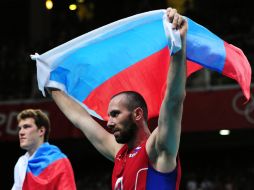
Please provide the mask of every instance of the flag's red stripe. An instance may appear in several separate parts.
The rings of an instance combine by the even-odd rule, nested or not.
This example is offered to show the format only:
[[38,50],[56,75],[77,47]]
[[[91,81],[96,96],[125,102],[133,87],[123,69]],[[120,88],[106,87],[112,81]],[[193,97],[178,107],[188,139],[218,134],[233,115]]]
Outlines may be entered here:
[[187,76],[189,76],[193,73],[203,68],[202,66],[194,62],[187,60]]
[[[155,113],[158,113],[159,107],[158,102],[161,102],[162,94],[161,90],[163,86],[162,82],[166,82],[166,74],[168,69],[169,63],[169,51],[166,46],[164,49],[129,67],[111,78],[94,90],[89,95],[84,102],[90,109],[95,110],[100,110],[100,113],[96,112],[100,115],[105,119],[107,114],[107,107],[110,99],[112,95],[117,93],[121,91],[129,90],[136,91],[143,95],[148,105],[149,115],[150,117],[155,115]],[[148,95],[150,94],[154,95],[151,97]],[[146,92],[149,88],[150,92]],[[151,74],[146,74],[149,72]]]
[[251,70],[250,65],[247,59],[243,53],[242,50],[232,45],[225,42],[224,44],[226,52],[226,58],[224,68],[222,74],[236,80],[240,85],[247,100],[250,98],[250,91],[249,89],[251,81]]
[[34,176],[31,172],[27,173],[23,186],[23,190],[33,189],[44,190],[53,190],[57,189],[66,190],[75,190],[76,188],[74,176],[72,168],[70,163],[68,159],[67,158],[63,158],[56,161],[51,164],[38,176]]
[[[169,65],[169,52],[168,47],[166,47],[158,52],[137,63],[133,65],[121,72],[111,78],[90,93],[90,95],[82,102],[86,105],[91,109],[96,111],[103,119],[107,120],[107,110],[108,104],[112,95],[117,93],[121,91],[129,90],[136,91],[143,95],[147,103],[149,112],[149,118],[157,116],[159,112],[160,106],[157,102],[161,102],[164,92],[167,72]],[[191,62],[188,62],[188,75],[203,67]]]

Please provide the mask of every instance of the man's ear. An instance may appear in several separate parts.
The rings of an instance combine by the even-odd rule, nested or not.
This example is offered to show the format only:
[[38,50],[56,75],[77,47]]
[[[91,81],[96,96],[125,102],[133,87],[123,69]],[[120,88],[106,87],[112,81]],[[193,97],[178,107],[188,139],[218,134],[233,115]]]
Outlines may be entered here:
[[138,107],[139,108],[134,109],[134,119],[137,121],[142,119],[143,118],[144,118],[143,112],[142,108]]
[[40,136],[44,136],[46,131],[46,128],[43,126],[39,128]]

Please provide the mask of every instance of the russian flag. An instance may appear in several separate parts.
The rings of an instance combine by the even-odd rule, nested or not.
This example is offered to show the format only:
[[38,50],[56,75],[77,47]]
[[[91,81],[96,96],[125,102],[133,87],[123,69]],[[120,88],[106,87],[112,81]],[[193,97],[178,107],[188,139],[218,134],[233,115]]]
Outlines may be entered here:
[[31,189],[50,190],[76,190],[75,180],[72,168],[70,163],[66,156],[55,146],[48,143],[43,143],[36,152],[32,159],[29,160],[28,163],[26,176],[24,181],[22,189],[25,190]]
[[[101,119],[107,119],[107,107],[112,95],[121,91],[129,90],[136,91],[143,95],[147,103],[149,112],[149,118],[158,116],[159,111],[163,96],[167,73],[170,63],[170,52],[175,53],[179,48],[180,40],[178,32],[172,30],[166,16],[166,10],[155,10],[126,18],[107,25],[83,35],[61,45],[41,55],[35,54],[31,59],[36,59],[37,65],[37,75],[39,88],[44,94],[44,87],[54,87],[63,90],[80,103],[88,110],[90,114]],[[244,94],[247,100],[250,98],[251,69],[247,59],[241,50],[227,43],[204,27],[196,23],[187,17],[189,26],[187,34],[187,70],[188,76],[192,73],[204,67],[218,72],[237,81],[241,87]]]

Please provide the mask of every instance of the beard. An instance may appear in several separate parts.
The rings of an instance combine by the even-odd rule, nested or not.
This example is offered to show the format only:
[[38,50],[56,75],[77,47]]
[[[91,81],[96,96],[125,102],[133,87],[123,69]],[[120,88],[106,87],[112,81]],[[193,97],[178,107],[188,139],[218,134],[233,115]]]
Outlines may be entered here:
[[120,131],[119,129],[119,134],[115,136],[115,139],[117,143],[122,144],[126,144],[132,140],[135,136],[136,131],[137,127],[135,123],[133,121],[131,117],[131,115],[128,119],[121,124],[123,127]]

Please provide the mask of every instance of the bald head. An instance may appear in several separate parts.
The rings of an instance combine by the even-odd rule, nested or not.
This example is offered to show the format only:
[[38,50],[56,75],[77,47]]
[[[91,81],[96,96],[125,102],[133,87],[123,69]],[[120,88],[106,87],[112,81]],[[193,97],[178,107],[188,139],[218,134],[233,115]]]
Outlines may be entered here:
[[124,103],[129,111],[133,111],[135,109],[139,107],[143,110],[144,119],[147,121],[148,119],[148,112],[147,105],[144,99],[139,93],[132,91],[124,91],[114,95],[111,99],[111,100],[115,98],[116,97],[121,96],[125,97],[123,99]]

